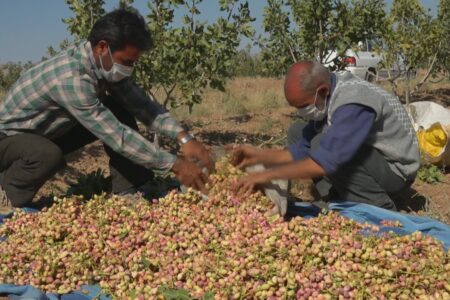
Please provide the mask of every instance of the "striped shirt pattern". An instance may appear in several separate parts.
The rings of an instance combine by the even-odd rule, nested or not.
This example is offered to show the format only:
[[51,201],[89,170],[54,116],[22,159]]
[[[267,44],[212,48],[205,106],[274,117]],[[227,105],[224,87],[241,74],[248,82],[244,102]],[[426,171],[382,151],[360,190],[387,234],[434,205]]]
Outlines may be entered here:
[[[118,121],[111,111],[103,105],[99,98],[100,89],[99,84],[100,75],[94,63],[92,49],[89,42],[82,42],[70,48],[51,59],[41,62],[24,73],[8,92],[5,99],[0,105],[0,131],[9,136],[22,133],[34,133],[52,139],[62,136],[78,123],[82,125],[116,152],[145,167],[165,171],[169,171],[177,158],[146,139],[136,131]],[[140,88],[129,79],[113,84],[107,84],[106,90],[141,122],[159,133],[174,138],[183,129],[160,104],[153,100]]]

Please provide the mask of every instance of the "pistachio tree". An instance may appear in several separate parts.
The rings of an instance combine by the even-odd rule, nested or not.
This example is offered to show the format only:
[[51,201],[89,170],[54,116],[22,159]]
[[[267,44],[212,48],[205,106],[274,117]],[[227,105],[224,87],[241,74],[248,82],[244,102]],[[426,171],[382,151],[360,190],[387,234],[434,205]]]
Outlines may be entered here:
[[[394,0],[392,8],[388,18],[387,29],[383,38],[385,43],[384,50],[384,58],[382,62],[383,67],[392,70],[396,70],[395,74],[389,79],[393,87],[393,91],[398,94],[398,80],[405,76],[406,81],[405,98],[407,105],[410,101],[411,93],[419,89],[433,73],[437,71],[437,63],[440,50],[444,42],[442,39],[442,28],[439,20],[433,17],[430,11],[426,11],[419,0]],[[424,76],[418,80],[416,85],[411,87],[411,81],[414,74],[418,68],[424,68],[426,71]]]
[[438,58],[438,67],[440,71],[446,72],[449,77],[450,75],[450,0],[440,0],[438,12],[438,21],[441,28],[441,40]]
[[[202,100],[202,93],[207,86],[224,91],[224,80],[232,75],[234,58],[238,53],[238,49],[242,37],[250,37],[254,34],[250,24],[254,19],[250,15],[248,1],[230,0],[220,0],[219,5],[222,15],[212,23],[198,20],[201,13],[199,6],[204,0],[155,0],[149,2],[150,12],[147,17],[149,28],[154,39],[155,45],[151,51],[143,57],[137,68],[136,77],[148,92],[152,92],[156,89],[163,91],[163,105],[174,107],[182,105],[186,105],[191,108]],[[181,26],[174,26],[175,10],[185,11]]]
[[261,49],[261,57],[263,64],[263,70],[266,75],[279,76],[283,75],[288,66],[299,59],[304,58],[299,41],[299,33],[294,26],[291,19],[291,13],[286,10],[286,4],[285,0],[268,0],[267,5],[264,9],[263,16],[263,27],[266,35],[264,37],[259,39],[258,44]]
[[23,72],[32,67],[32,63],[33,62],[30,61],[26,62],[10,62],[3,64],[0,65],[0,90],[1,92],[5,92],[13,85]]
[[[66,3],[71,11],[73,12],[74,16],[67,18],[62,18],[62,22],[67,25],[67,29],[76,42],[87,38],[92,27],[96,20],[105,13],[104,7],[105,1],[103,0],[65,0]],[[59,45],[59,50],[56,49],[52,46],[48,47],[47,53],[51,57],[55,55],[60,51],[68,48],[71,43],[68,39],[64,39]]]
[[88,35],[96,20],[102,16],[105,12],[104,8],[105,0],[66,0],[70,10],[74,13],[74,17],[63,19],[61,20],[67,25],[69,33],[76,39],[85,39]]
[[262,57],[270,72],[275,75],[283,74],[289,64],[301,59],[315,59],[326,65],[332,62],[337,69],[345,66],[342,60],[347,50],[356,46],[359,41],[376,38],[382,35],[385,25],[384,0],[269,0],[264,12],[264,27],[266,35],[260,41],[262,52]]
[[[146,20],[154,42],[154,47],[142,56],[135,69],[134,76],[137,82],[151,95],[166,106],[174,107],[185,105],[191,108],[196,104],[201,102],[204,90],[209,86],[215,89],[224,90],[225,80],[233,75],[233,64],[239,52],[239,46],[243,37],[252,38],[253,30],[250,24],[254,20],[250,14],[248,1],[238,0],[218,0],[217,4],[222,14],[213,22],[201,20],[200,16],[202,13],[200,9],[203,0],[149,0],[148,4],[149,10]],[[74,16],[63,20],[67,25],[69,31],[75,40],[81,40],[87,37],[93,25],[98,18],[105,14],[104,6],[105,0],[66,0]],[[133,4],[133,0],[119,0],[118,7],[126,7]],[[181,26],[175,18],[181,13]],[[67,47],[68,41],[63,41],[61,49]],[[49,48],[49,54],[56,54],[54,48]]]

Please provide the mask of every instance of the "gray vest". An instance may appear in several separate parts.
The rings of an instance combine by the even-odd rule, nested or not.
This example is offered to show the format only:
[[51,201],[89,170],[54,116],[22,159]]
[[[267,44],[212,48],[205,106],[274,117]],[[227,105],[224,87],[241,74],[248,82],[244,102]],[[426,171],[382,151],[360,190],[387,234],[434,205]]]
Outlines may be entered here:
[[416,135],[410,120],[405,109],[398,99],[378,86],[358,78],[349,72],[336,72],[336,86],[329,100],[328,115],[328,126],[331,126],[330,121],[333,114],[340,106],[353,103],[367,106],[373,109],[376,113],[376,118],[365,144],[376,148],[386,159],[392,171],[407,181],[415,178],[417,170],[420,166],[420,155]]

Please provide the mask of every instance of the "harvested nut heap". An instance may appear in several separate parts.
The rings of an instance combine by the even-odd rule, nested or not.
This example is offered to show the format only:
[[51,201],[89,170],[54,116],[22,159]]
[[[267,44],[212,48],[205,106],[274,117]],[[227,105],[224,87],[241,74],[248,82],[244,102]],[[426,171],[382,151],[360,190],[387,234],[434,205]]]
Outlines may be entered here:
[[0,245],[0,283],[30,284],[47,292],[66,293],[87,284],[97,284],[115,299],[164,299],[161,287],[187,290],[192,298],[239,299],[450,299],[450,252],[445,252],[441,243],[433,238],[417,233],[406,236],[397,236],[393,234],[367,234],[378,229],[374,226],[359,224],[332,212],[312,219],[297,217],[286,223],[280,219],[266,217],[265,212],[270,209],[270,201],[258,192],[245,199],[234,198],[229,190],[231,181],[243,174],[224,159],[217,163],[217,173],[211,176],[209,199],[205,201],[193,191],[183,195],[173,191],[163,198],[149,202],[99,196],[89,201],[74,198],[58,200],[51,208],[38,213],[17,212],[0,227],[0,236],[5,239]]

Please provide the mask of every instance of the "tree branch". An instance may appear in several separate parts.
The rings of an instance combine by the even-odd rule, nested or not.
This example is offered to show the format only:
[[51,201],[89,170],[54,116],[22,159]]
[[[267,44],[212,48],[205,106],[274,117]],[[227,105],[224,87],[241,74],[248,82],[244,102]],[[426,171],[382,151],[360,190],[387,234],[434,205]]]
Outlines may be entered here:
[[388,71],[388,76],[390,76],[386,79],[377,80],[377,82],[379,82],[388,81],[392,87],[392,91],[396,97],[398,97],[398,93],[397,92],[398,86],[396,82],[397,79],[400,78],[403,73],[404,72],[399,71],[399,73],[395,76],[391,78],[390,71]]
[[287,42],[290,53],[294,63],[298,62],[297,61],[297,59],[294,52],[292,47],[290,43],[288,42]]
[[[427,71],[427,72],[420,82],[417,84],[416,85],[414,89],[411,93],[412,95],[417,92],[420,88],[427,80],[431,74],[437,60],[437,56],[439,52],[439,50],[436,50],[436,51],[433,58],[431,63]],[[439,49],[441,45],[442,41],[439,44],[437,49]]]
[[441,79],[433,81],[434,80],[430,80],[430,83],[437,84],[447,79],[445,76],[441,78]]
[[229,12],[227,17],[227,21],[230,21],[232,16],[233,10],[234,12],[235,4],[237,3],[233,3],[231,7],[230,9],[229,7]]
[[157,98],[153,92],[149,89],[148,91],[147,89],[147,93],[152,99],[152,100],[159,103],[158,99]]
[[173,84],[171,88],[168,90],[167,91],[166,87],[162,86],[166,95],[166,97],[164,101],[164,104],[163,104],[166,109],[169,102],[171,95],[174,90],[176,86],[176,84]]

